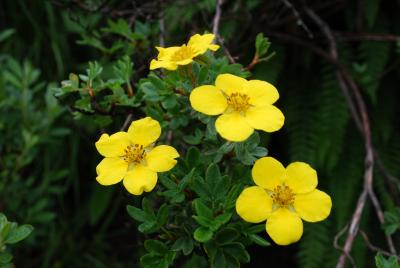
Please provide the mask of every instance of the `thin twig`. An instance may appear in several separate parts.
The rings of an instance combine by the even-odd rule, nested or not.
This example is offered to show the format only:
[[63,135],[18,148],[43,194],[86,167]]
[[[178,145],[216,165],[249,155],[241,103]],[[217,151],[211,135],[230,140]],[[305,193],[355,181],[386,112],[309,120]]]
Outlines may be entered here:
[[223,39],[219,36],[216,36],[218,42],[221,46],[230,63],[232,64],[236,63],[236,62],[235,58],[234,58],[226,47],[225,47]]
[[[365,158],[364,187],[359,197],[356,208],[353,214],[347,237],[343,248],[343,252],[339,259],[336,268],[345,268],[346,259],[352,248],[354,240],[357,234],[362,215],[368,195],[369,196],[376,210],[379,221],[383,224],[383,214],[378,200],[373,190],[373,179],[374,153],[371,138],[370,124],[365,103],[356,84],[350,75],[342,70],[338,69],[336,73],[342,89],[345,93],[345,96],[353,96],[354,100],[346,98],[348,105],[355,108],[351,109],[357,113],[352,114],[355,121],[358,122],[361,120],[361,130],[364,137],[366,154]],[[327,24],[313,11],[305,6],[305,11],[309,16],[320,28],[323,34],[325,35],[329,42],[329,48],[331,57],[336,61],[338,61],[338,56],[336,42],[332,32]],[[387,241],[391,252],[395,253],[393,242],[390,236],[386,236]]]
[[366,244],[369,249],[375,252],[378,252],[386,256],[396,256],[397,259],[400,260],[400,256],[396,255],[393,255],[393,254],[375,246],[370,242],[368,237],[366,233],[363,231],[361,230],[359,231],[364,240]]
[[295,15],[297,25],[299,25],[307,34],[310,39],[311,39],[314,37],[313,34],[304,22],[301,17],[298,11],[297,10],[290,1],[286,0],[281,0],[286,7],[292,10],[294,17]]
[[218,34],[219,29],[219,25],[221,17],[221,7],[223,3],[223,0],[217,0],[216,6],[215,13],[213,20],[213,27],[212,32],[216,37],[219,36],[219,32]]
[[234,59],[227,48],[224,46],[224,42],[222,38],[220,37],[219,32],[219,26],[221,18],[221,7],[223,3],[224,0],[217,0],[215,11],[215,14],[213,20],[213,26],[212,33],[214,34],[215,38],[214,42],[218,42],[221,46],[225,54],[228,58],[228,59],[231,64],[235,63],[235,61]]
[[130,114],[128,114],[120,130],[121,131],[125,131],[127,128],[129,123],[131,122],[133,115],[131,112]]
[[335,32],[334,34],[336,38],[340,41],[361,41],[365,40],[370,41],[398,41],[400,40],[400,36],[396,35],[377,33],[351,33]]
[[159,39],[159,43],[161,47],[165,47],[165,24],[164,15],[164,11],[162,11],[160,12],[159,25],[160,30]]
[[337,233],[334,238],[333,244],[335,248],[343,252],[350,261],[351,262],[353,267],[356,268],[356,265],[354,260],[351,255],[344,252],[343,248],[339,246],[339,240],[347,230],[348,228],[348,224],[346,224],[344,228]]

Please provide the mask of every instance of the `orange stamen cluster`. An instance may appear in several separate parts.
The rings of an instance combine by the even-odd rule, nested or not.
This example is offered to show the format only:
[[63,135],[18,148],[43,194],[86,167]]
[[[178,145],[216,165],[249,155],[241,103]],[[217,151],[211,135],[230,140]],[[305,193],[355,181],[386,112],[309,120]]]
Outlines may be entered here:
[[237,111],[238,112],[242,112],[246,111],[249,106],[250,106],[249,102],[250,98],[245,94],[237,93],[232,93],[227,99],[228,105],[233,108],[233,110]]
[[132,163],[137,164],[138,164],[145,158],[146,154],[143,145],[135,144],[131,144],[133,145],[130,145],[124,150],[125,154],[123,157],[123,160],[130,164]]
[[295,199],[295,195],[292,190],[288,186],[284,185],[278,185],[273,191],[272,195],[271,196],[273,200],[273,202],[281,207],[287,207],[291,205],[293,205]]
[[182,45],[179,50],[178,50],[171,56],[171,60],[174,61],[179,61],[193,58],[193,57],[195,53],[194,49],[192,47],[184,45]]

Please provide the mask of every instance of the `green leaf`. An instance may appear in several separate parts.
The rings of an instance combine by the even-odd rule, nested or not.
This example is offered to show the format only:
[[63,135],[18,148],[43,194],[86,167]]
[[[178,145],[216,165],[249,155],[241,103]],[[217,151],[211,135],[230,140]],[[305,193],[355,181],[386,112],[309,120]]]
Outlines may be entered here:
[[214,268],[227,268],[226,265],[226,261],[225,256],[222,250],[218,248],[216,253],[215,258],[212,259],[212,263],[211,267]]
[[400,268],[400,266],[396,256],[394,255],[386,259],[381,253],[378,253],[375,257],[375,263],[377,267],[378,268]]
[[5,251],[6,252],[0,252],[0,264],[7,264],[11,262],[13,258],[13,257],[10,253]]
[[144,242],[144,246],[147,251],[151,253],[154,253],[160,255],[164,255],[168,253],[168,249],[166,245],[163,243],[157,240],[153,240],[153,239],[151,240],[147,240]]
[[213,234],[213,233],[209,228],[205,227],[201,226],[203,227],[199,227],[195,230],[194,235],[195,240],[196,240],[203,243],[208,241],[212,238]]
[[220,171],[218,166],[216,164],[212,163],[206,170],[205,181],[211,189],[214,189],[215,186],[218,181],[220,181],[221,177]]
[[147,218],[152,219],[156,219],[155,213],[152,207],[148,198],[144,197],[142,201],[142,208],[145,213]]
[[225,244],[233,241],[239,237],[239,233],[236,229],[230,228],[225,228],[217,233],[215,238],[218,243],[221,244]]
[[196,129],[194,135],[187,135],[183,136],[183,140],[187,143],[191,145],[196,145],[200,144],[204,136],[203,132],[200,129]]
[[152,254],[151,253],[143,255],[140,259],[141,264],[145,267],[157,267],[160,263],[162,260],[162,258],[158,255]]
[[198,194],[201,199],[206,200],[212,200],[210,199],[211,195],[211,192],[208,186],[204,181],[202,177],[198,176],[194,176],[194,177],[192,181],[191,186],[190,188]]
[[245,262],[246,263],[250,261],[250,256],[243,245],[244,244],[242,244],[238,242],[233,242],[235,243],[228,244],[223,246],[224,251],[231,255],[233,257],[237,259],[241,262]]
[[167,222],[169,213],[169,208],[167,204],[163,204],[159,209],[157,215],[157,220],[159,225],[162,226]]
[[268,40],[268,38],[264,37],[263,33],[259,33],[256,37],[255,48],[256,46],[256,55],[260,58],[267,54],[270,46],[271,44]]
[[250,240],[258,245],[262,246],[266,247],[264,246],[268,246],[271,244],[268,241],[256,234],[252,234],[250,235],[249,236]]
[[393,210],[384,212],[384,222],[382,226],[382,227],[387,235],[391,235],[400,229],[400,208],[394,208]]
[[181,250],[185,256],[190,254],[193,250],[194,246],[194,242],[192,238],[190,237],[179,237],[172,246],[172,250],[178,251]]
[[126,208],[129,215],[131,217],[136,220],[141,222],[145,222],[146,220],[146,216],[143,210],[140,209],[130,205],[126,205],[128,206]]
[[185,159],[186,162],[189,167],[196,167],[200,162],[200,151],[195,147],[191,146],[187,151]]
[[13,244],[18,242],[28,237],[33,230],[34,229],[33,226],[26,224],[25,224],[13,229],[11,229],[11,230],[4,242],[8,244]]
[[15,30],[11,28],[9,29],[7,29],[0,32],[0,43],[2,42],[8,38],[15,33]]
[[211,219],[213,218],[213,214],[212,210],[201,201],[201,199],[196,199],[193,203],[195,210],[197,214],[198,215],[205,218]]
[[143,233],[152,233],[158,230],[160,228],[155,220],[151,220],[143,223],[138,226],[138,230]]

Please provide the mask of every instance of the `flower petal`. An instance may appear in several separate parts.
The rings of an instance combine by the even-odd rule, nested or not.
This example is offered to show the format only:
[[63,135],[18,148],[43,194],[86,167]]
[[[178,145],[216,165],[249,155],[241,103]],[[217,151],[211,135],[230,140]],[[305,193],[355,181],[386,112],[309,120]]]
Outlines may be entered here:
[[150,192],[155,186],[157,182],[157,173],[141,165],[136,165],[132,170],[127,173],[123,181],[123,183],[128,192],[135,195],[140,195],[144,192]]
[[138,120],[132,122],[128,130],[128,133],[130,136],[132,143],[139,144],[145,146],[146,146],[156,141],[159,137],[161,133],[161,128],[159,122],[155,120],[150,117],[147,117],[142,119]]
[[283,165],[277,160],[271,157],[264,157],[257,160],[256,161],[252,169],[252,176],[255,183],[259,186],[272,191],[275,187],[283,182],[285,174],[285,169]]
[[95,144],[96,148],[100,154],[106,157],[115,157],[124,155],[124,151],[126,147],[130,145],[130,141],[129,136],[126,132],[118,132],[114,134],[113,133],[110,137],[108,134],[103,134]]
[[128,163],[120,158],[119,157],[115,157],[109,158],[107,157],[102,160],[96,167],[96,171],[98,175],[95,179],[102,185],[110,185],[115,184],[121,181],[126,174],[128,169]]
[[163,172],[167,171],[171,169],[176,165],[177,161],[175,158],[179,157],[179,153],[176,150],[176,149],[170,146],[166,145],[161,145],[154,148],[150,151],[150,152],[146,154],[146,161],[149,169],[156,172]]
[[236,112],[227,114],[223,114],[216,119],[215,126],[217,131],[221,136],[227,140],[232,141],[238,142],[246,140],[253,132],[255,130],[246,122],[245,118]]
[[165,48],[161,47],[156,47],[159,53],[157,57],[158,60],[165,60],[169,61],[174,53],[180,49],[182,47],[176,46],[172,46],[174,47],[169,47]]
[[209,85],[205,85],[196,88],[191,92],[190,97],[191,106],[195,110],[208,115],[217,115],[223,113],[227,107],[227,101],[221,91],[214,86]]
[[215,84],[218,89],[223,91],[225,94],[229,96],[233,93],[242,93],[245,89],[245,87],[248,81],[246,79],[230,74],[219,74],[216,79]]
[[213,40],[214,40],[215,36],[214,34],[204,34],[202,35],[198,34],[194,34],[190,39],[188,43],[188,46],[191,46],[195,48],[198,52],[197,54],[203,54],[208,49],[213,50],[211,51],[216,51],[219,47],[218,45],[212,44]]
[[193,59],[192,57],[190,58],[184,59],[179,61],[175,61],[176,64],[179,65],[187,65],[191,63],[192,61],[193,63]]
[[311,192],[304,194],[297,194],[295,198],[294,205],[295,210],[300,216],[304,220],[310,222],[315,222],[323,220],[329,216],[332,206],[332,202],[330,196],[324,192],[316,189]]
[[271,84],[267,82],[259,80],[251,80],[246,83],[246,94],[249,96],[251,104],[257,106],[264,106],[272,104],[276,102],[279,98],[279,94],[276,88]]
[[152,70],[160,68],[164,68],[168,70],[176,70],[178,66],[176,63],[169,61],[163,61],[165,60],[160,61],[153,59],[150,63],[150,70]]
[[245,188],[239,196],[236,202],[236,211],[239,216],[248,222],[254,223],[258,223],[266,220],[269,216],[272,211],[272,204],[273,202],[271,198],[266,192],[263,188],[256,186]]
[[317,173],[311,166],[305,163],[301,162],[294,162],[289,165],[286,169],[286,178],[285,183],[292,189],[294,193],[298,194],[299,193],[306,193],[310,192],[315,189],[318,183]]
[[279,130],[283,126],[285,118],[283,114],[279,109],[272,105],[261,107],[249,107],[246,112],[245,115],[246,120],[252,127],[256,129],[261,130],[268,132],[273,132]]
[[272,213],[268,219],[266,225],[266,230],[269,235],[274,242],[279,245],[288,245],[292,243],[296,242],[301,238],[303,231],[303,224],[299,216],[295,213],[285,208],[280,208]]

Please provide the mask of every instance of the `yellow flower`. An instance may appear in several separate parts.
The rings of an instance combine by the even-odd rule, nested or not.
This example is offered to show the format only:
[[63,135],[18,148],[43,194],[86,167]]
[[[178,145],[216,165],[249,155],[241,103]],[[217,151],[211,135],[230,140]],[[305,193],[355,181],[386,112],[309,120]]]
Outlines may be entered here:
[[153,59],[150,64],[150,71],[159,68],[165,68],[168,70],[176,70],[179,65],[186,65],[191,63],[195,57],[206,52],[209,49],[215,51],[220,47],[212,43],[215,37],[213,34],[203,34],[205,35],[194,34],[190,39],[187,45],[185,44],[179,47],[177,46],[165,48],[160,47],[156,47],[159,53],[157,59]]
[[247,80],[243,78],[229,74],[220,74],[216,79],[215,86],[210,85],[206,85],[195,88],[191,93],[190,100],[193,109],[207,115],[220,115],[215,122],[215,126],[218,133],[224,138],[230,141],[244,141],[253,133],[254,129],[272,132],[279,130],[284,125],[284,116],[280,110],[272,105],[279,99],[279,94],[274,86],[264,81],[256,80]]
[[110,185],[118,183],[123,179],[123,184],[128,191],[135,195],[139,195],[144,192],[150,192],[155,186],[157,182],[157,172],[164,172],[173,168],[178,161],[174,159],[180,156],[174,147],[164,145],[154,146],[154,142],[158,139],[161,133],[161,128],[159,122],[149,117],[132,122],[127,132],[118,132],[110,136],[104,133],[95,144],[98,151],[101,155],[105,157],[96,167],[97,176],[96,179],[101,185]]
[[257,186],[248,187],[241,193],[236,202],[236,210],[239,216],[248,222],[255,223],[259,223],[266,220],[266,231],[275,243],[281,245],[287,245],[296,242],[301,238],[303,231],[302,219],[308,222],[315,222],[323,220],[330,214],[332,203],[331,198],[325,193],[316,189],[317,183],[317,172],[307,164],[302,162],[296,162],[292,163],[285,169],[281,163],[272,157],[263,157],[255,162],[252,171],[252,176],[254,181]]

